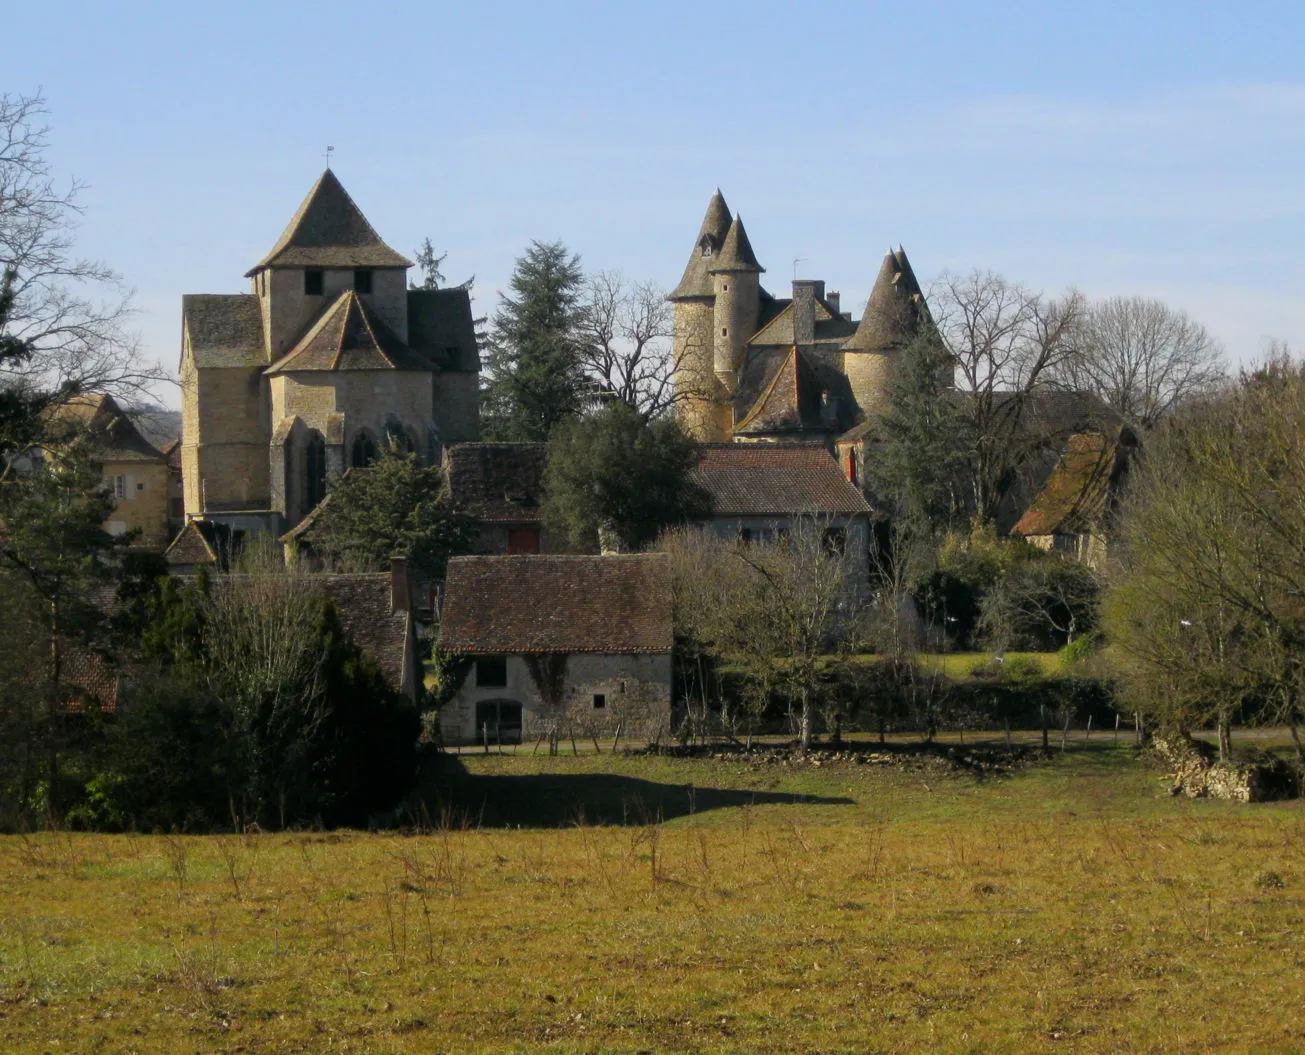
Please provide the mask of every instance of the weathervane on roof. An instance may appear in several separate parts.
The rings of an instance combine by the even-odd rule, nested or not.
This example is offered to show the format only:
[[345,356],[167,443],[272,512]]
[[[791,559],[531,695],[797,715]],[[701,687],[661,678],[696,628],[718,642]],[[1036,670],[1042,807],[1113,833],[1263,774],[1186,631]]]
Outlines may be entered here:
[[331,156],[335,148],[330,145],[328,145],[324,156],[326,161],[326,166],[329,170],[331,163]]

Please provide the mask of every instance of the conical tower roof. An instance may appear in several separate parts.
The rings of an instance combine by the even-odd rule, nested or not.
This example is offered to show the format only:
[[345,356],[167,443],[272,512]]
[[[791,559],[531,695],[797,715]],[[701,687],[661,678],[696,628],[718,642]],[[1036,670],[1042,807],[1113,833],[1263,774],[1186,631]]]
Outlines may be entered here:
[[845,351],[886,352],[908,341],[927,312],[920,287],[904,251],[900,246],[886,255],[868,299],[864,313],[853,336],[842,346]]
[[326,169],[314,185],[272,249],[246,276],[268,267],[357,268],[407,268],[412,263],[384,243],[345,190],[333,171]]
[[673,300],[713,296],[713,289],[709,269],[723,245],[731,225],[732,216],[722,194],[718,188],[710,201],[695,243],[694,248],[681,280],[668,299]]
[[727,272],[753,272],[762,273],[765,269],[758,263],[740,216],[736,216],[730,227],[724,243],[717,257],[711,262],[710,273]]

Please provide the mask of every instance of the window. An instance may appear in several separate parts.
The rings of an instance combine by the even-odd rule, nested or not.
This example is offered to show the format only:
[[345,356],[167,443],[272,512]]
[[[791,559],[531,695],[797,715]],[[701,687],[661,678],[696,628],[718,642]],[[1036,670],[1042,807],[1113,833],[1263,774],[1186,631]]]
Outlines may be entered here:
[[144,491],[146,486],[142,481],[141,483],[137,483],[136,490],[139,492]]
[[593,707],[595,710],[600,709],[605,709],[606,705],[606,699],[605,694],[593,694]]
[[740,528],[738,535],[738,540],[740,543],[747,544],[751,543],[753,536],[752,530],[748,528]]
[[324,273],[320,270],[306,270],[304,273],[304,293],[308,296],[319,296],[323,294],[324,290]]
[[326,452],[324,440],[319,434],[313,434],[306,443],[305,454],[304,496],[306,508],[310,510],[316,507],[325,497],[326,489]]
[[722,336],[728,336],[728,328],[722,328],[721,333]]
[[489,687],[503,688],[507,686],[507,663],[505,657],[485,657],[476,660],[476,687]]
[[842,528],[830,528],[824,531],[823,540],[824,548],[830,555],[843,555],[846,545],[846,530]]
[[358,434],[352,445],[351,454],[351,466],[356,467],[365,467],[370,465],[376,460],[377,454],[376,444],[366,432]]
[[362,294],[371,294],[373,290],[373,272],[369,269],[359,269],[354,271],[354,288],[357,293]]
[[179,520],[184,517],[184,498],[172,497],[170,500],[170,518]]
[[113,490],[115,499],[122,500],[126,498],[127,494],[127,479],[125,475],[116,475],[113,480]]

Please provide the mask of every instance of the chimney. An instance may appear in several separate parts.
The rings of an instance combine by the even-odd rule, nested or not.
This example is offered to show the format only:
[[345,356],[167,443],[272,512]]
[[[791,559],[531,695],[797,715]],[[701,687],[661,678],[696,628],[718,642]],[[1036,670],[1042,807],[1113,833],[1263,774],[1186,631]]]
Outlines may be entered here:
[[794,343],[799,344],[808,344],[814,342],[814,329],[816,300],[824,296],[824,282],[817,280],[796,280],[792,281]]
[[406,558],[396,556],[391,559],[391,607],[392,613],[407,612],[411,610],[411,585]]
[[841,295],[839,291],[830,291],[825,296],[825,300],[833,315],[837,316],[841,316]]

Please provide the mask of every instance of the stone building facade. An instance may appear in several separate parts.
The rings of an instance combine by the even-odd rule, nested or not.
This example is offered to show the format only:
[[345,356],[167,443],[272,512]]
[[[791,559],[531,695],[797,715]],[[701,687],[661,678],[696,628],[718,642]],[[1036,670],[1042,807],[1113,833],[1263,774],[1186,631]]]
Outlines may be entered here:
[[669,731],[672,697],[672,620],[668,559],[661,554],[594,556],[530,555],[458,557],[449,560],[439,645],[442,652],[467,659],[466,674],[452,700],[440,712],[441,733],[446,743],[519,742],[549,736],[653,738]]
[[278,534],[296,524],[326,495],[330,479],[350,465],[367,465],[387,441],[438,462],[445,444],[477,438],[479,361],[468,292],[463,289],[408,289],[408,261],[381,240],[330,169],[315,184],[273,248],[246,276],[252,281],[249,294],[184,296],[180,373],[183,393],[181,463],[186,517],[217,520],[239,531],[266,530]]
[[739,216],[732,216],[719,190],[711,200],[681,280],[669,297],[674,307],[674,352],[685,425],[698,440],[752,442],[800,439],[827,443],[884,408],[900,352],[929,314],[921,289],[903,249],[888,251],[859,322],[842,310],[840,297],[819,280],[793,280],[790,298],[777,298],[760,285],[760,266]]

